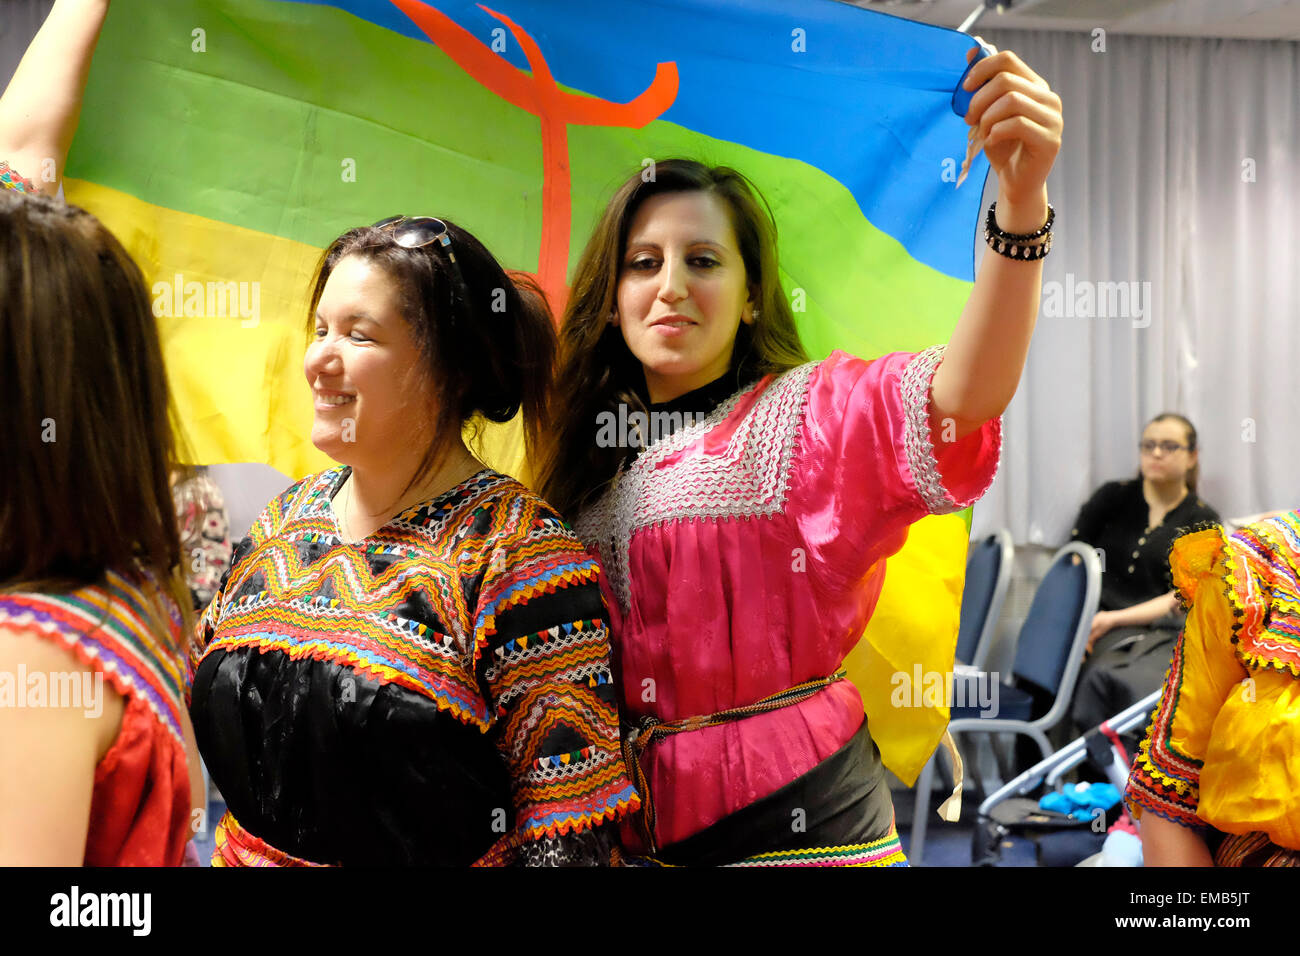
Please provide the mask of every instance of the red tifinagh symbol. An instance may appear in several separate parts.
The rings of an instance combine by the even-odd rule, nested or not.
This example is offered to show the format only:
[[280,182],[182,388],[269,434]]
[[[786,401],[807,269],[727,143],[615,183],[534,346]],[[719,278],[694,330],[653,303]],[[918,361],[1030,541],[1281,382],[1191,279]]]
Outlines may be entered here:
[[543,54],[531,35],[506,16],[479,4],[480,8],[506,26],[524,52],[532,74],[516,68],[442,12],[420,0],[391,0],[444,52],[481,85],[516,106],[540,118],[544,163],[542,230],[536,278],[548,298],[558,321],[567,297],[566,274],[568,265],[571,218],[571,184],[567,137],[568,124],[641,128],[670,108],[678,93],[678,74],[675,62],[658,63],[654,79],[644,92],[625,104],[563,92],[557,85]]

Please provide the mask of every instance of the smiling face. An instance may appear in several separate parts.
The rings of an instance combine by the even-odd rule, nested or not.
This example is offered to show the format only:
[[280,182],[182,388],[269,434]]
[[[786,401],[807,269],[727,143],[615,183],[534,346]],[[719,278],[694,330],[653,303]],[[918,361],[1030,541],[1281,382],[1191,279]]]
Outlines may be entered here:
[[617,322],[627,347],[642,364],[652,403],[667,401],[711,382],[728,371],[739,322],[753,323],[753,309],[746,271],[726,204],[711,193],[696,191],[653,195],[642,204],[631,219],[617,286]]
[[1141,451],[1141,474],[1148,480],[1160,483],[1185,481],[1189,470],[1197,463],[1197,452],[1187,450],[1188,436],[1186,427],[1176,419],[1164,419],[1148,424],[1142,434],[1143,445],[1148,442],[1177,444],[1183,447],[1173,451],[1165,451],[1158,447],[1149,452]]
[[387,273],[371,261],[357,256],[348,256],[340,260],[329,277],[318,304],[314,336],[304,359],[304,371],[313,394],[314,418],[312,444],[339,463],[360,466],[393,458],[395,452],[410,445],[414,417],[423,415],[422,395],[427,394],[418,346],[401,311],[398,290]]

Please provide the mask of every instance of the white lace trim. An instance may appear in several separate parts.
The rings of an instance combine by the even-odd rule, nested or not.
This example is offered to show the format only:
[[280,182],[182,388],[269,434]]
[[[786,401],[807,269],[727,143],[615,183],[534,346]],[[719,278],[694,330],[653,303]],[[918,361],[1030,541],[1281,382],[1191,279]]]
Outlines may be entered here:
[[720,405],[706,418],[659,441],[616,476],[606,493],[580,516],[574,528],[585,543],[599,547],[612,586],[624,611],[630,610],[629,551],[632,535],[640,529],[676,520],[705,520],[762,517],[781,513],[785,507],[791,464],[802,422],[811,373],[819,363],[813,362],[792,369],[767,387],[740,422],[722,454],[690,456],[670,469],[658,469],[658,463],[694,444],[725,421],[751,389],[738,392]]
[[937,344],[916,355],[904,369],[900,382],[900,390],[905,420],[904,443],[908,465],[913,477],[918,493],[929,512],[933,514],[947,514],[961,509],[964,505],[953,499],[942,480],[932,442],[930,420],[932,379],[943,358],[945,346]]

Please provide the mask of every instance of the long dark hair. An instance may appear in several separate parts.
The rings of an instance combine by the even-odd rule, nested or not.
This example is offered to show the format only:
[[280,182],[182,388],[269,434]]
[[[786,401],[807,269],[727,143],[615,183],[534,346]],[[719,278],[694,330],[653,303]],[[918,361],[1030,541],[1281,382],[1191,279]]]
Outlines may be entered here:
[[[437,470],[467,424],[482,419],[505,424],[522,410],[526,453],[532,454],[548,426],[547,398],[555,363],[556,345],[554,322],[543,293],[532,278],[522,273],[507,273],[486,248],[469,232],[447,221],[456,265],[437,242],[413,249],[396,244],[393,230],[362,226],[342,234],[324,251],[315,273],[308,314],[309,335],[327,280],[339,262],[350,255],[364,258],[383,270],[396,283],[401,309],[419,348],[432,402],[431,415],[417,415],[412,440],[424,445],[424,455],[403,494]],[[465,288],[460,288],[455,271],[458,266]]]
[[[1150,425],[1163,421],[1170,420],[1176,421],[1184,426],[1186,433],[1187,450],[1189,454],[1197,451],[1197,432],[1190,420],[1180,414],[1171,412],[1162,412],[1149,421],[1143,430]],[[1197,463],[1187,470],[1185,482],[1190,494],[1195,495],[1197,491],[1197,484],[1199,476],[1199,456]],[[1140,468],[1138,478],[1142,477]]]
[[755,323],[740,323],[728,372],[738,388],[766,374],[779,374],[808,361],[779,278],[776,225],[766,200],[746,177],[729,167],[710,167],[693,160],[668,159],[633,174],[617,190],[602,215],[578,263],[560,334],[560,364],[557,381],[565,391],[553,394],[556,427],[544,450],[539,476],[542,495],[565,516],[573,520],[606,486],[632,451],[625,448],[599,448],[594,439],[599,414],[616,411],[621,403],[631,410],[647,411],[648,400],[642,366],[626,345],[619,330],[607,322],[616,305],[618,283],[630,224],[640,207],[649,197],[669,193],[705,191],[719,198],[728,209],[750,287],[754,289]]
[[176,459],[171,406],[156,323],[142,273],[112,234],[91,214],[41,196],[22,196],[0,189],[0,395],[5,411],[0,426],[0,589],[56,592],[103,582],[110,569],[142,585],[146,568],[175,596],[184,615],[190,600],[183,583],[179,534],[169,486],[169,472]]

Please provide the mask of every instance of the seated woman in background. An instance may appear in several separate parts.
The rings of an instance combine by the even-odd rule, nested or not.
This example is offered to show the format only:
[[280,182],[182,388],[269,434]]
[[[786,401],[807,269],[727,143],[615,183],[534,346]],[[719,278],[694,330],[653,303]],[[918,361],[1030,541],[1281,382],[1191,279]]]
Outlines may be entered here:
[[1080,674],[1073,706],[1073,719],[1083,732],[1158,689],[1168,665],[1181,618],[1170,579],[1168,557],[1173,541],[1182,531],[1219,520],[1218,514],[1196,495],[1196,486],[1199,467],[1196,430],[1182,415],[1163,413],[1152,420],[1141,433],[1139,478],[1104,484],[1081,509],[1070,538],[1100,549],[1104,556],[1100,608],[1094,619],[1088,646],[1090,655]]
[[190,837],[193,810],[205,806],[196,748],[182,698],[183,646],[190,601],[181,574],[180,542],[168,489],[168,471],[174,459],[166,380],[154,317],[141,273],[112,235],[87,212],[40,197],[0,191],[0,352],[0,389],[7,425],[0,429],[0,674],[0,865],[179,865]]
[[467,422],[508,421],[522,409],[530,446],[541,429],[556,347],[553,322],[540,291],[512,280],[472,234],[435,218],[399,218],[342,234],[327,250],[310,291],[310,341],[303,368],[314,398],[313,445],[341,464],[296,483],[268,505],[236,549],[232,568],[200,622],[192,662],[192,712],[203,757],[230,810],[217,825],[214,865],[565,865],[609,862],[611,821],[639,805],[622,763],[599,565],[549,506],[517,481],[481,465],[461,439]]
[[1177,642],[1161,698],[1130,775],[1126,801],[1139,823],[1146,866],[1298,866],[1300,857],[1300,665],[1300,515],[1291,511],[1227,535],[1216,527],[1180,537],[1170,557],[1174,581],[1189,610],[1186,625]]

